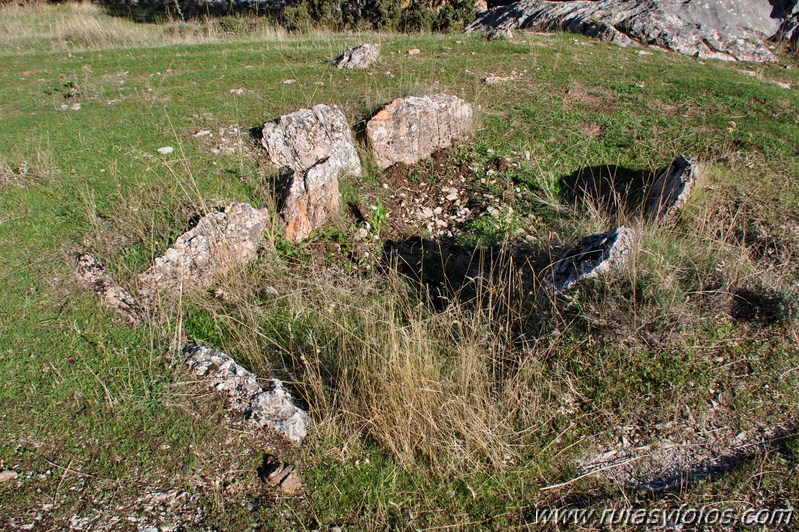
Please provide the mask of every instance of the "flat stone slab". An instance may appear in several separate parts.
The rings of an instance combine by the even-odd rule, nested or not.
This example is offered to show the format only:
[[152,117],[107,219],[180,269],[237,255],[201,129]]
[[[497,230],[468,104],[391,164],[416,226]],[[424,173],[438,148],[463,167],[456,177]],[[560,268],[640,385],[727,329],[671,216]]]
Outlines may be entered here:
[[339,56],[334,63],[337,68],[341,69],[345,68],[352,69],[366,69],[379,59],[380,55],[378,47],[374,45],[366,43],[349,49]]
[[473,112],[470,105],[457,97],[444,94],[438,94],[431,96],[414,96],[396,99],[378,112],[367,122],[366,133],[369,146],[379,168],[386,168],[396,163],[413,164],[429,155],[436,150],[451,146],[454,141],[465,136],[471,131],[473,124]]
[[356,176],[362,174],[361,164],[353,140],[352,132],[343,112],[337,106],[317,105],[310,109],[303,109],[291,114],[282,116],[276,123],[268,123],[264,125],[262,143],[272,163],[280,167],[285,166],[296,172],[302,172],[324,159],[329,159],[340,168],[340,172]]
[[154,264],[139,276],[140,287],[138,292],[139,300],[146,305],[152,305],[159,295],[175,296],[208,287],[221,275],[234,269],[243,267],[255,258],[264,241],[264,233],[270,220],[269,212],[264,209],[259,210],[246,203],[235,203],[226,207],[224,211],[212,212],[202,217],[194,228],[181,235],[162,257],[156,258]]
[[649,221],[664,223],[672,223],[686,204],[698,176],[697,165],[695,158],[680,155],[670,163],[669,167],[660,175],[654,184],[648,196],[645,211],[645,218]]
[[565,292],[581,281],[592,278],[618,268],[625,263],[633,242],[635,233],[633,229],[621,226],[611,231],[590,235],[582,239],[577,245],[566,251],[560,260],[553,266],[551,278],[547,291],[550,296]]
[[260,427],[268,427],[294,443],[301,443],[305,437],[312,422],[310,417],[305,411],[294,405],[291,394],[286,390],[280,380],[272,379],[268,389],[262,388],[255,375],[238,364],[228,355],[218,350],[203,346],[189,345],[182,346],[189,370],[195,375],[207,379],[213,388],[226,396],[232,408],[242,413],[248,421]]

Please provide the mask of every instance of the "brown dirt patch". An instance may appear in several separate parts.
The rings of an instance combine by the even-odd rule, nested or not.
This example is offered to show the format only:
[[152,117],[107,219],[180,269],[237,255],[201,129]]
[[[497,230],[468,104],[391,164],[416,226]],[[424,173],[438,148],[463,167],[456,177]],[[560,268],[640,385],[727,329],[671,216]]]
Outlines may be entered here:
[[615,97],[611,91],[596,87],[588,88],[578,83],[574,83],[565,89],[565,93],[562,101],[564,107],[568,109],[577,108],[593,112],[605,112],[618,109]]

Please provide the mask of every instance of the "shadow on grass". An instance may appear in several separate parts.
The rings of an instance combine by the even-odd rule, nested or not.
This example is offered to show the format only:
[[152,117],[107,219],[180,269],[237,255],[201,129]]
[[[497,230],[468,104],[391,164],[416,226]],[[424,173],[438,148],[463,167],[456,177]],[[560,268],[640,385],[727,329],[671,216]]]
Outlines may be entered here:
[[541,299],[541,286],[556,256],[563,251],[515,244],[473,247],[460,244],[449,238],[436,240],[419,237],[412,237],[397,241],[386,241],[383,246],[382,268],[394,269],[408,279],[414,292],[436,312],[441,312],[452,304],[462,304],[472,308],[482,308],[507,326],[514,338],[527,341],[536,338],[546,326],[552,308]]
[[659,169],[654,173],[649,170],[632,169],[615,165],[599,165],[582,168],[560,179],[561,196],[564,201],[574,206],[594,206],[606,214],[613,215],[620,213],[632,215],[641,214],[647,191],[651,186],[656,178],[665,168]]

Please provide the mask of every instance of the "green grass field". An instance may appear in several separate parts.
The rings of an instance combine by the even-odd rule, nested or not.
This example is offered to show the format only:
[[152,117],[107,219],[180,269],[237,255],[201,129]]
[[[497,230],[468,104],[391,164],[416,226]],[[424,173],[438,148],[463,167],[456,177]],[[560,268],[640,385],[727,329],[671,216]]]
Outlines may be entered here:
[[[518,33],[511,41],[490,42],[473,35],[289,34],[260,22],[232,34],[217,22],[138,24],[86,5],[0,7],[0,376],[0,468],[16,471],[17,478],[0,484],[0,526],[7,528],[184,529],[361,529],[532,528],[535,507],[670,507],[686,504],[735,509],[795,506],[799,501],[797,419],[799,408],[799,267],[799,59],[784,51],[779,65],[732,64],[601,44],[580,36]],[[366,157],[365,176],[342,183],[343,198],[371,214],[372,238],[356,241],[357,223],[346,211],[302,245],[289,244],[275,227],[256,263],[137,328],[124,322],[74,279],[74,257],[81,251],[94,252],[125,286],[187,228],[193,215],[236,200],[273,207],[271,168],[250,132],[283,114],[322,103],[339,105],[356,131],[377,107],[401,96],[438,92],[453,94],[472,104],[480,125],[469,140],[401,174],[383,175]],[[631,182],[646,180],[681,152],[700,159],[702,180],[675,229],[647,229],[625,270],[580,287],[552,308],[531,297],[546,262],[583,235],[633,221],[637,210],[614,204]],[[426,287],[380,266],[385,242],[432,235],[399,217],[398,183],[412,191],[437,189],[452,180],[472,197],[477,212],[490,203],[506,215],[474,217],[459,228],[449,245],[499,256],[489,282],[443,306],[428,301]],[[166,354],[168,341],[181,336],[222,349],[260,376],[285,379],[317,422],[305,445],[294,449],[226,412],[223,401]],[[609,448],[664,447],[664,442],[706,445],[711,455],[732,457],[730,466],[662,493],[637,492],[606,471],[584,475],[586,458]],[[306,485],[301,495],[275,494],[256,473],[265,453],[276,454],[299,469]],[[327,62],[360,41],[380,43],[381,62],[367,71],[338,71]],[[742,449],[728,448],[712,434],[760,434],[769,441]],[[601,176],[619,197],[583,191]],[[506,253],[521,246],[538,258],[508,263]],[[495,85],[482,82],[488,75],[514,78]]]

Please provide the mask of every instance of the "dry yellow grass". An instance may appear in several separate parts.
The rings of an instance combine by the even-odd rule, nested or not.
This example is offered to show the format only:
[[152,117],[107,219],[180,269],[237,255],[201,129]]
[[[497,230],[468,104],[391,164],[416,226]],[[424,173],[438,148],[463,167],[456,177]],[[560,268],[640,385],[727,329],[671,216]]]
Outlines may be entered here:
[[[67,51],[92,50],[131,47],[146,47],[236,41],[245,37],[226,32],[215,19],[185,21],[175,20],[160,24],[138,23],[125,18],[110,15],[100,6],[87,2],[70,2],[54,6],[35,3],[20,5],[13,3],[0,6],[0,46],[18,53],[29,52],[32,48],[53,51]],[[257,19],[246,34],[246,40],[283,41],[288,38],[288,33],[265,19]]]

